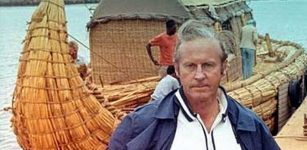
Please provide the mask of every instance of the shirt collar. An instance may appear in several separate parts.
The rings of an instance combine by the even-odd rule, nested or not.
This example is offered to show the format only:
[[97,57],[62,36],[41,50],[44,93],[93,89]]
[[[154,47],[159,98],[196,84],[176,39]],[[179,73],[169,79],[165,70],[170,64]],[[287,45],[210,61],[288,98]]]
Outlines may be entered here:
[[157,103],[157,108],[158,106],[156,113],[155,112],[155,117],[159,119],[176,119],[174,118],[178,115],[179,105],[178,101],[175,99],[177,99],[174,93],[179,90],[175,90],[171,92],[162,100],[160,101],[154,101],[154,103]]
[[[228,116],[235,128],[239,130],[250,131],[255,131],[256,129],[255,124],[251,116],[250,115],[252,114],[248,114],[245,112],[249,110],[247,110],[242,107],[242,108],[238,105],[241,105],[232,98],[226,95],[226,90],[222,87],[220,87],[221,90],[227,102],[227,106],[225,111],[226,111],[222,119]],[[155,117],[159,119],[177,119],[174,117],[177,117],[180,106],[179,100],[175,94],[178,90],[174,90],[169,94],[161,101],[154,101],[158,107],[156,112]],[[182,86],[180,89],[179,87],[180,94],[183,99],[186,99],[183,93]]]
[[[196,113],[192,111],[191,107],[188,102],[186,96],[184,95],[183,88],[180,88],[175,94],[181,109],[184,115],[189,122],[190,122],[196,119]],[[225,118],[227,113],[226,113],[228,105],[226,97],[224,92],[223,89],[219,88],[218,91],[217,99],[219,102],[219,107],[220,111],[219,114],[222,122]]]
[[219,102],[220,112],[223,114],[221,115],[225,115],[223,116],[224,118],[227,113],[228,104],[226,96],[224,90],[221,88],[219,88],[218,91],[218,96],[217,98]]
[[187,99],[184,94],[183,92],[183,88],[180,88],[175,94],[177,98],[177,100],[182,111],[187,120],[190,122],[196,119],[196,115],[198,115],[192,111],[191,107],[187,101]]

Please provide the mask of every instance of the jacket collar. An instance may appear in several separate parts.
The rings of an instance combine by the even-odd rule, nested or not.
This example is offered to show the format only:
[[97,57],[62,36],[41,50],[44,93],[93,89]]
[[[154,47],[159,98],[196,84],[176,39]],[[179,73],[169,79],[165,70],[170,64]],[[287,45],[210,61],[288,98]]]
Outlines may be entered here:
[[183,88],[180,88],[175,94],[178,101],[178,102],[183,114],[188,121],[190,122],[194,120],[196,118],[197,114],[193,112],[191,107],[187,100],[187,99],[183,91]]
[[[228,106],[226,111],[230,120],[232,124],[235,128],[236,130],[249,131],[253,132],[256,131],[256,126],[253,118],[255,118],[255,116],[251,116],[251,115],[255,115],[254,112],[253,112],[244,106],[243,106],[230,96],[226,95],[227,100],[228,102]],[[225,89],[222,87],[221,87],[224,93],[226,93]]]
[[159,105],[158,106],[157,110],[155,114],[155,117],[159,119],[173,119],[175,120],[178,114],[179,110],[179,104],[175,95],[175,92],[178,90],[173,90],[175,91],[170,92],[165,98],[161,100]]
[[[226,92],[224,88],[220,86],[222,90],[222,91],[226,96],[227,101],[228,105],[225,113],[229,118],[232,124],[236,130],[249,131],[256,131],[256,128],[254,120],[253,121],[254,116],[250,116],[255,113],[250,113],[251,110],[249,110],[245,108],[235,100],[226,94]],[[180,105],[176,96],[175,95],[176,90],[175,90],[170,93],[162,100],[158,106],[155,116],[158,119],[177,119],[178,114],[180,107]],[[185,97],[183,93],[184,92],[180,92],[180,94],[184,97]],[[178,90],[182,91],[182,87]]]

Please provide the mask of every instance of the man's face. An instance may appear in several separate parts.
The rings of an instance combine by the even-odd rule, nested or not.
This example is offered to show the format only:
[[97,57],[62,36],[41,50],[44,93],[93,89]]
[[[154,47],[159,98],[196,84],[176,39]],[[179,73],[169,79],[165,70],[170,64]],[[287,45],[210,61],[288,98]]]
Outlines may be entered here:
[[167,34],[170,35],[174,35],[176,33],[177,29],[176,25],[170,28],[167,28]]
[[74,60],[77,59],[77,51],[73,46],[69,46],[69,53]]
[[178,50],[181,53],[179,61],[175,64],[176,72],[180,80],[183,87],[184,92],[187,98],[199,101],[205,101],[208,99],[216,97],[216,93],[224,73],[225,72],[226,62],[221,62],[221,57],[220,55],[222,51],[220,47],[218,42],[214,40],[202,39],[199,39],[191,41],[185,42],[181,44]]

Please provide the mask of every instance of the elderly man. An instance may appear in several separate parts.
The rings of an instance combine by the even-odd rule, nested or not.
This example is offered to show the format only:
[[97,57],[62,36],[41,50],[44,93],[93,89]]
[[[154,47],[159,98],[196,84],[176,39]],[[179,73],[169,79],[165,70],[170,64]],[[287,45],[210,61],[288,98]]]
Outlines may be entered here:
[[245,26],[243,26],[241,33],[241,40],[240,44],[242,59],[243,79],[246,79],[253,75],[253,66],[255,62],[255,58],[257,41],[258,37],[256,29],[256,22],[253,20],[248,20]]
[[250,110],[242,106],[232,98],[226,94],[224,89],[220,85],[221,80],[225,73],[227,64],[227,56],[220,43],[209,29],[200,22],[194,20],[190,20],[182,25],[178,32],[179,40],[174,57],[174,63],[177,75],[181,81],[182,87],[170,93],[161,101],[154,101],[144,106],[129,114],[121,123],[112,135],[109,146],[109,150],[143,150],[147,149],[162,150],[185,150],[189,149],[194,150],[275,150],[279,148],[264,123]]

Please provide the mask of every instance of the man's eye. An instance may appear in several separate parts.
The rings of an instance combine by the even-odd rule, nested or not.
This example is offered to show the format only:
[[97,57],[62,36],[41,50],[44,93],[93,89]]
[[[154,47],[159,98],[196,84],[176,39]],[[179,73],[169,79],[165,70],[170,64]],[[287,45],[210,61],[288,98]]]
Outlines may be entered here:
[[185,64],[184,66],[185,68],[190,70],[194,68],[195,65],[193,64]]
[[202,65],[205,67],[212,67],[214,65],[212,64],[207,63]]
[[195,65],[191,64],[188,64],[187,67],[193,67]]
[[202,68],[206,70],[209,70],[214,68],[215,66],[215,64],[210,63],[206,63],[202,65]]

